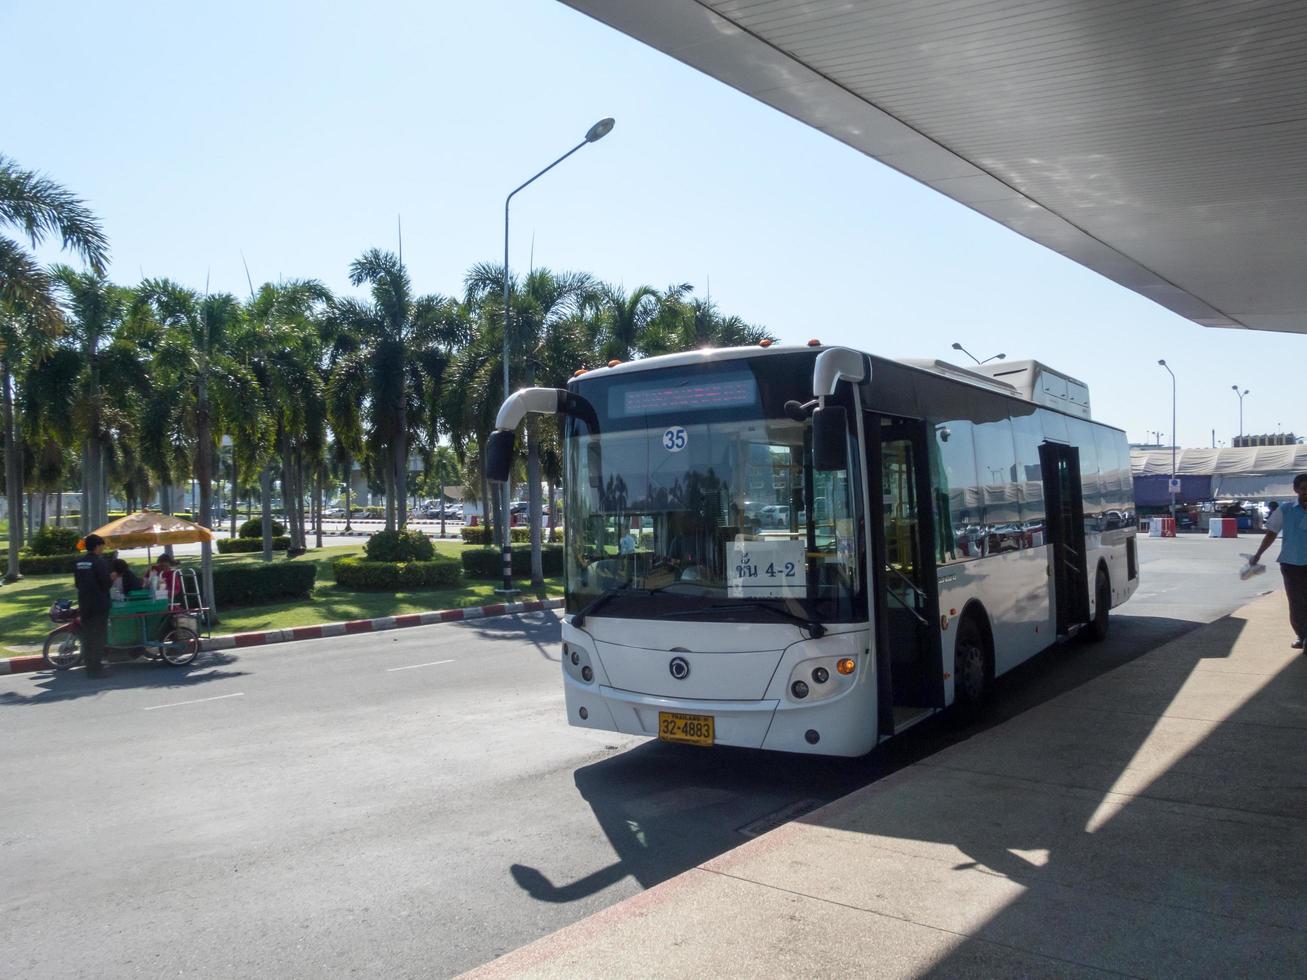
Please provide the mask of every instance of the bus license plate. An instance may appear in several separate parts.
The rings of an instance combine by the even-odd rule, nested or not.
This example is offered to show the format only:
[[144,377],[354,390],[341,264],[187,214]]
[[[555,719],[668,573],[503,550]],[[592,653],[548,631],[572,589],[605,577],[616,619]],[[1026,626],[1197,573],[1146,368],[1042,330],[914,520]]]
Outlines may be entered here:
[[710,716],[665,712],[659,712],[659,736],[660,740],[705,746],[711,746],[714,742],[714,717]]

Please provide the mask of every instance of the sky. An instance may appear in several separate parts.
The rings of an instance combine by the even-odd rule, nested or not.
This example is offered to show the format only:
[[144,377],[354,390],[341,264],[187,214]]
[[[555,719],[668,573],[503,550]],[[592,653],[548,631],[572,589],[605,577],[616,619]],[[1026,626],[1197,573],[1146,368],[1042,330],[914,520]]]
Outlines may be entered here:
[[[463,274],[477,261],[502,262],[504,195],[577,143],[595,120],[612,115],[616,127],[513,198],[509,266],[584,271],[627,287],[689,282],[723,311],[766,326],[785,343],[820,339],[891,357],[937,357],[963,364],[955,340],[981,357],[1036,358],[1089,384],[1095,419],[1124,428],[1133,442],[1171,441],[1171,378],[1156,361],[1165,357],[1177,375],[1177,430],[1183,447],[1228,443],[1240,423],[1234,383],[1245,389],[1244,432],[1307,431],[1300,394],[1307,336],[1209,329],[1195,325],[729,87],[552,0],[378,0],[365,4],[229,0],[221,5],[8,0],[0,10],[9,97],[0,122],[0,152],[51,176],[84,198],[102,219],[112,245],[111,276],[128,285],[143,276],[167,276],[197,288],[248,295],[245,263],[254,282],[309,276],[348,293],[348,264],[368,247],[396,248],[401,223],[403,255],[418,291],[461,295]],[[61,257],[47,246],[37,254],[47,262]]]

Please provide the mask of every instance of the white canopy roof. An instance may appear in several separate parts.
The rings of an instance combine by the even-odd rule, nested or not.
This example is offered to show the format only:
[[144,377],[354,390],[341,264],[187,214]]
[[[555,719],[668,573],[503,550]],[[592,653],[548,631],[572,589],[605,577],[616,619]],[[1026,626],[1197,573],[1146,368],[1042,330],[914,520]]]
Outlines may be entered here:
[[[1307,444],[1294,446],[1209,449],[1180,449],[1176,455],[1176,476],[1262,476],[1270,474],[1293,474],[1307,472]],[[1131,449],[1131,466],[1133,476],[1167,476],[1171,474],[1172,458],[1171,449]]]
[[1196,322],[1206,325],[1307,333],[1307,56],[1307,2],[1289,0],[803,0],[561,0],[916,179],[953,199]]

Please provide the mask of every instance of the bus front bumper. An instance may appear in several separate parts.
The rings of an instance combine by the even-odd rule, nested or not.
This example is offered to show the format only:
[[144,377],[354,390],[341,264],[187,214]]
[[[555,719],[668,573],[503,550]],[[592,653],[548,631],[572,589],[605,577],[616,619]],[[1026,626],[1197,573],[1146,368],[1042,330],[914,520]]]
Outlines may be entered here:
[[[819,755],[862,756],[874,746],[875,733],[857,713],[865,710],[856,698],[842,698],[838,703],[812,707],[782,706],[780,700],[724,701],[677,699],[635,693],[600,685],[583,685],[568,677],[564,683],[568,720],[571,725],[640,736],[659,737],[659,712],[712,716],[713,720],[713,744]],[[818,742],[811,741],[809,732],[818,734]]]

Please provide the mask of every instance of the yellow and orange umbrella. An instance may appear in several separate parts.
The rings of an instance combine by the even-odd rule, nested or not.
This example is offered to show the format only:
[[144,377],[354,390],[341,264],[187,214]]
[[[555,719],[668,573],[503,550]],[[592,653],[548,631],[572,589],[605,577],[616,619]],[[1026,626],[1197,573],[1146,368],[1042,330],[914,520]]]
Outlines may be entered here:
[[[208,528],[182,518],[153,511],[140,511],[112,521],[93,532],[105,540],[107,548],[114,549],[190,543],[213,540],[213,532]],[[77,550],[85,550],[84,539],[77,542]]]

